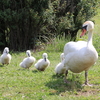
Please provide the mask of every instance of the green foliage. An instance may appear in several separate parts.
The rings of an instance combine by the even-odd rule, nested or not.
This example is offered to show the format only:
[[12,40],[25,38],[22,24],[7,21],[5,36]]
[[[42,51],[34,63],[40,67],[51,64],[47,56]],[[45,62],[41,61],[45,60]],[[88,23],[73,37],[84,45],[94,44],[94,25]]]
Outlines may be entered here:
[[32,49],[36,47],[40,42],[42,43],[46,43],[50,41],[58,36],[60,37],[64,35],[65,35],[66,38],[69,34],[71,36],[70,40],[75,40],[78,31],[81,27],[82,23],[87,20],[89,20],[96,14],[96,10],[98,6],[99,2],[98,0],[74,0],[12,0],[1,0],[0,3],[0,44],[1,48],[4,48],[6,46],[10,47],[13,50],[21,50]]
[[[0,38],[3,44],[4,44],[3,47],[8,46],[12,49],[15,50],[23,50],[29,48],[34,48],[36,41],[38,38],[38,33],[40,33],[40,30],[42,26],[43,21],[42,18],[43,14],[45,9],[48,8],[48,0],[41,0],[43,1],[39,0],[38,1],[34,0],[23,0],[25,1],[19,0],[20,1],[12,0],[14,1],[8,0],[3,1],[5,0],[1,1],[0,0],[1,9],[0,13],[0,17],[1,25],[0,23],[1,29],[0,34],[1,32]],[[8,28],[9,30],[9,31],[7,30]],[[6,30],[6,34],[5,32]]]
[[[52,34],[56,34],[53,36],[59,36],[57,35],[62,36],[64,33],[66,38],[70,33],[71,36],[72,41],[74,39],[75,41],[77,33],[79,29],[81,29],[82,24],[87,20],[89,20],[94,16],[96,15],[96,10],[98,7],[99,2],[96,0],[90,0],[92,1],[88,0],[89,1],[85,0],[70,0],[72,1],[66,0],[53,0],[49,5],[49,9],[47,9],[45,13],[46,13],[45,20],[48,22],[46,28],[47,26],[48,31],[49,29]],[[46,19],[47,17],[47,21]],[[52,32],[51,30],[52,28]]]
[[63,36],[58,37],[60,36],[57,37],[50,41],[52,42],[48,42],[48,44],[46,44],[46,49],[45,47],[46,51],[51,52],[63,52],[63,48],[66,43],[69,42],[70,38],[70,36],[69,36],[66,38]]

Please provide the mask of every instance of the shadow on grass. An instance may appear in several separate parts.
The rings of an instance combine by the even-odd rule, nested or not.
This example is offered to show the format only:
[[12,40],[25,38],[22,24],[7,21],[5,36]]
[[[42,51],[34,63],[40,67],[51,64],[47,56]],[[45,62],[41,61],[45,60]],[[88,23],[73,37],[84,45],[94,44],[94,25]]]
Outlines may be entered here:
[[64,78],[64,74],[60,75],[59,74],[55,74],[51,77],[54,78]]
[[40,71],[36,70],[32,70],[33,73],[38,73]]
[[[64,83],[64,75],[58,76],[60,75],[53,75],[51,80],[45,84],[45,85],[51,89],[50,94],[51,95],[56,95],[54,94],[58,95],[67,91],[71,92],[80,91],[81,91],[83,87],[82,88],[82,84],[79,80],[78,82],[79,78],[76,82],[72,77],[72,79],[68,79],[69,83]],[[53,92],[53,90],[55,91],[57,92]]]
[[31,71],[34,73],[42,73],[46,71],[42,71],[35,69]]
[[19,68],[16,70],[23,71],[30,71],[30,69],[24,68]]
[[4,65],[0,65],[0,67],[4,67]]
[[16,70],[28,70],[30,69],[20,68],[18,69]]

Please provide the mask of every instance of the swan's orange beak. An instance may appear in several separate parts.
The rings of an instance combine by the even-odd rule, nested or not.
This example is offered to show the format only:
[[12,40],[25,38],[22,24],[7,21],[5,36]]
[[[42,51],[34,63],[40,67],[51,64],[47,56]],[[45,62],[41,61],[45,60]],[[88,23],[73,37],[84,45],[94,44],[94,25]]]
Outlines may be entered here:
[[82,29],[82,34],[81,32],[80,38],[86,33],[86,29]]

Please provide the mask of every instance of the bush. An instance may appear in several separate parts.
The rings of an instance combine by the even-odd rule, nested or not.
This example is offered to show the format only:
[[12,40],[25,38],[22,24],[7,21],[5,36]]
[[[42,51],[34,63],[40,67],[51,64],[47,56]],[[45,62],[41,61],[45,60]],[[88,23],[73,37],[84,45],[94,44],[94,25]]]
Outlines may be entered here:
[[89,20],[94,16],[96,15],[99,2],[97,1],[99,0],[52,0],[52,1],[49,6],[49,9],[46,10],[45,15],[46,13],[45,18],[46,16],[45,20],[47,21],[47,28],[52,34],[56,34],[52,36],[59,36],[57,35],[62,36],[64,34],[66,38],[69,34],[71,36],[71,40],[76,40],[76,36],[79,29],[81,29],[81,27],[84,21]]
[[59,37],[63,36],[67,37],[68,35],[71,37],[71,41],[73,38],[75,41],[77,33],[77,32],[81,27],[82,23],[87,20],[90,20],[91,17],[95,16],[97,7],[98,7],[98,0],[12,0],[1,0],[0,3],[0,27],[0,47],[3,48],[8,45],[10,49],[15,50],[19,50],[34,49],[38,43],[43,42],[45,43],[49,41],[54,38],[59,36]]

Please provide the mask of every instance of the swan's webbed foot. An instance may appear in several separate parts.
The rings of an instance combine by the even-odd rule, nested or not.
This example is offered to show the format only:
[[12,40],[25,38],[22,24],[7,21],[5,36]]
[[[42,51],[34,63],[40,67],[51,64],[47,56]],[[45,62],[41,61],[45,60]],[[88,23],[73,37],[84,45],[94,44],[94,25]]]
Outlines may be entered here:
[[88,86],[92,87],[94,85],[87,83],[86,83],[81,86]]
[[87,79],[88,75],[88,71],[85,71],[85,83],[81,86],[88,86],[92,87],[93,85],[88,83],[88,77]]

